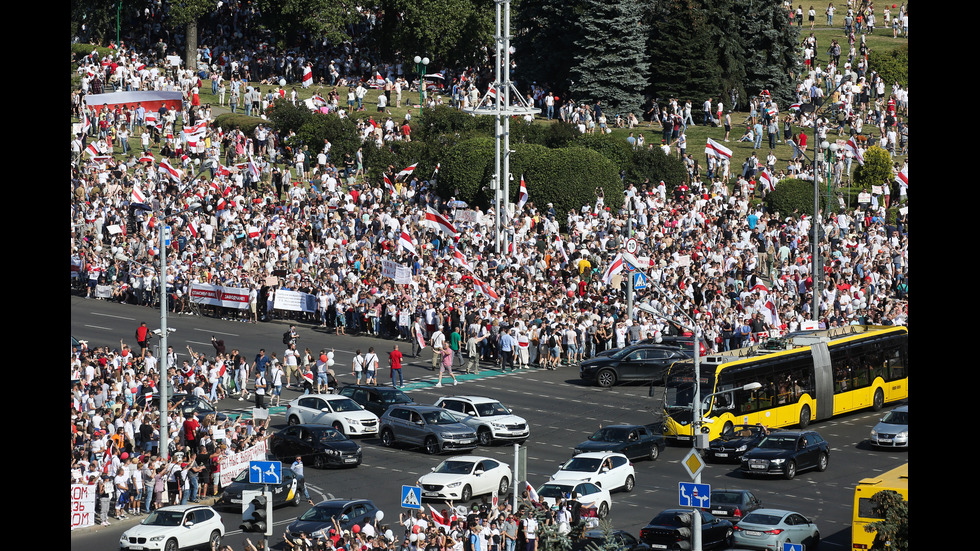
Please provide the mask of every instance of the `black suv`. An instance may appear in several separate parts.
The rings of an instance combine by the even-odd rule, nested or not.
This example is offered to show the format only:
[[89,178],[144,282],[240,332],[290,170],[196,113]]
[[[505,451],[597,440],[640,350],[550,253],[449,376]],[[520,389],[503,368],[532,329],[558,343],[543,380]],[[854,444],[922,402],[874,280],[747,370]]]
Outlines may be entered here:
[[411,404],[415,401],[407,394],[396,388],[388,386],[346,385],[340,390],[340,394],[350,398],[357,403],[380,418],[390,406],[397,404]]
[[580,365],[580,378],[589,383],[595,383],[603,387],[608,387],[622,381],[662,382],[667,368],[676,361],[692,358],[693,349],[665,344],[637,344],[613,351],[608,355],[604,355],[583,361]]
[[741,471],[745,476],[762,475],[770,475],[781,476],[788,480],[793,479],[798,472],[811,469],[823,471],[828,467],[830,450],[827,441],[814,431],[782,431],[770,433],[756,448],[743,454],[741,461]]

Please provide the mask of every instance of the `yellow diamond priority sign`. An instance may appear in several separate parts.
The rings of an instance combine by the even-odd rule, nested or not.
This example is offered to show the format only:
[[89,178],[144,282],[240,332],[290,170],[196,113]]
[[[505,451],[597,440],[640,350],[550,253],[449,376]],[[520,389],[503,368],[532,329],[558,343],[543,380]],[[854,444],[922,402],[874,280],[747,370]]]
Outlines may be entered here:
[[704,468],[705,464],[704,460],[700,456],[696,448],[691,448],[690,452],[685,457],[682,462],[682,464],[692,479],[696,478]]

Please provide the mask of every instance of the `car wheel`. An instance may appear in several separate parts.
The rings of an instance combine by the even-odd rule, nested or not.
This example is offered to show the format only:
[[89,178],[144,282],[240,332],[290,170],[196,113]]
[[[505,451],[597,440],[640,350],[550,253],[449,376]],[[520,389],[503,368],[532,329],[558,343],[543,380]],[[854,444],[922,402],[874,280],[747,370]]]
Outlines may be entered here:
[[301,424],[299,418],[295,416],[290,416],[288,420],[288,424],[289,426],[293,426]]
[[880,388],[875,391],[873,398],[873,402],[872,407],[873,411],[879,411],[882,409],[884,401],[883,396],[883,392]]
[[818,531],[811,537],[811,543],[806,548],[814,551],[818,549],[820,544],[821,539]]
[[345,433],[342,422],[337,421],[333,423],[333,428],[342,434],[346,434]]
[[425,441],[424,445],[425,451],[429,454],[438,454],[440,451],[440,447],[438,442],[435,437],[429,436]]
[[607,388],[612,386],[616,383],[617,377],[614,371],[607,369],[600,371],[596,378],[597,384],[601,387]]
[[604,519],[608,515],[609,507],[607,503],[603,502],[602,502],[599,507],[598,512],[598,516],[600,519]]
[[463,502],[469,502],[472,497],[472,491],[470,485],[465,485],[462,490],[460,500]]
[[327,462],[324,456],[319,454],[314,456],[313,464],[314,468],[321,469],[326,468]]
[[790,460],[787,464],[784,470],[784,478],[787,480],[791,480],[795,477],[796,473],[796,466],[795,461]]
[[660,452],[659,446],[655,444],[653,444],[649,456],[650,461],[655,461],[658,459]]
[[301,499],[300,492],[298,488],[294,491],[294,495],[293,499],[288,503],[292,506],[299,506]]
[[498,488],[498,496],[502,497],[506,496],[510,488],[509,484],[509,480],[504,476],[500,481]]
[[178,551],[179,547],[176,539],[171,538],[171,539],[167,541],[164,547],[164,551]]
[[221,533],[217,530],[213,530],[209,537],[209,545],[208,550],[215,550],[219,548],[221,540]]
[[808,405],[803,405],[800,412],[799,425],[800,429],[806,428],[810,424],[811,420],[811,413],[810,409]]
[[393,433],[390,428],[384,428],[381,433],[381,440],[382,444],[386,447],[392,447],[395,441]]
[[629,475],[626,480],[626,482],[624,486],[624,490],[627,492],[631,492],[634,488],[635,484],[635,479],[633,475]]
[[823,472],[827,469],[829,463],[829,459],[828,454],[822,452],[818,460],[818,465],[817,467],[818,471]]
[[480,446],[490,446],[493,441],[492,433],[487,427],[482,427],[478,432],[478,438]]

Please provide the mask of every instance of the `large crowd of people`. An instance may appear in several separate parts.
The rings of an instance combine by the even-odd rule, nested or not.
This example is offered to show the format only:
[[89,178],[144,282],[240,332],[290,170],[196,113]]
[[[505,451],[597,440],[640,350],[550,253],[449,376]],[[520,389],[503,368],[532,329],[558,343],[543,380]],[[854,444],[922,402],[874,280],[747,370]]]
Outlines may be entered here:
[[[799,100],[816,108],[782,115],[765,95],[752,100],[747,127],[795,143],[793,159],[748,159],[741,173],[732,174],[728,159],[709,157],[703,175],[692,161],[686,182],[625,182],[625,207],[611,210],[600,192],[591,203],[566,213],[534,202],[534,189],[524,207],[503,213],[507,246],[497,251],[492,209],[468,208],[435,193],[432,179],[414,172],[390,186],[365,178],[361,155],[337,160],[327,145],[302,157],[285,151],[276,129],[260,125],[253,135],[210,127],[193,145],[180,131],[211,120],[224,105],[200,104],[200,88],[207,85],[230,104],[262,110],[271,103],[296,99],[279,80],[299,84],[308,65],[317,81],[349,89],[353,97],[326,99],[327,108],[339,114],[359,107],[365,82],[373,79],[380,98],[414,86],[399,64],[380,65],[358,42],[301,52],[274,52],[246,36],[251,14],[224,3],[229,16],[203,26],[204,75],[169,67],[163,61],[171,51],[156,13],[145,13],[148,41],[118,48],[109,60],[88,55],[79,66],[84,82],[72,97],[82,133],[73,137],[70,227],[73,289],[86,297],[152,307],[165,299],[174,312],[200,312],[188,299],[191,285],[209,284],[249,290],[246,309],[204,308],[206,314],[255,323],[284,318],[342,333],[373,335],[413,343],[412,356],[423,340],[434,361],[481,358],[485,366],[560,368],[610,348],[684,331],[688,319],[696,320],[710,350],[725,350],[801,329],[812,318],[827,326],[908,324],[908,240],[907,185],[869,191],[821,220],[795,212],[768,212],[755,200],[767,190],[757,179],[760,167],[812,180],[828,167],[807,165],[805,133],[833,140],[833,133],[869,137],[830,161],[833,184],[845,183],[852,162],[872,143],[896,155],[907,154],[907,90],[887,86],[862,57],[822,68],[814,62],[800,80]],[[189,396],[218,396],[232,387],[220,381],[254,381],[254,350],[227,350],[216,341],[214,353],[153,354],[143,330],[130,343],[81,345],[71,352],[72,406],[72,482],[96,484],[103,523],[171,503],[200,500],[217,493],[218,459],[265,438],[265,425],[182,416],[178,407],[162,420],[150,400],[162,383]],[[628,316],[624,275],[609,268],[629,237],[639,241],[639,256],[649,258],[650,288],[637,292],[636,302],[647,301],[663,314]],[[186,98],[179,107],[160,111],[89,108],[83,96],[111,90],[179,90]],[[649,121],[663,128],[669,148],[691,123],[690,102],[667,101]],[[316,311],[298,312],[274,308],[279,291],[300,291],[316,296]],[[362,128],[364,139],[410,139],[409,121]],[[174,229],[165,273],[160,273],[158,242],[164,222]],[[718,103],[718,113],[705,113],[718,141],[725,140],[730,119]],[[595,106],[562,106],[558,117],[585,125]],[[811,229],[821,224],[820,273],[811,273]],[[382,274],[385,260],[411,269],[410,281],[401,284]],[[327,360],[308,350],[289,365],[309,371]],[[384,545],[429,549],[425,530],[413,540],[398,538]],[[531,94],[551,119],[555,99],[545,89]],[[171,436],[166,460],[158,450],[161,430]],[[484,522],[499,529],[511,519],[508,512]],[[455,233],[433,220],[433,213],[455,223]],[[468,91],[450,93],[453,105],[461,106]],[[376,15],[367,10],[358,25],[371,25]],[[888,207],[899,201],[905,206],[889,217]],[[215,428],[224,428],[224,440],[214,441]],[[175,170],[164,174],[158,169],[164,161]],[[789,115],[790,134],[778,126]],[[819,312],[811,312],[815,287]],[[907,9],[900,14],[907,35]]]

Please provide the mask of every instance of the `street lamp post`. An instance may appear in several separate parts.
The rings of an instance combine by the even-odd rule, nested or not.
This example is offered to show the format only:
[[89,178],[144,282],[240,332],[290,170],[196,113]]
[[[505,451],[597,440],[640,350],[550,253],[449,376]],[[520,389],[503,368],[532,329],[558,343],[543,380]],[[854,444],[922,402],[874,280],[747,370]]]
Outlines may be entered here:
[[426,68],[430,61],[428,57],[422,57],[417,55],[413,58],[416,65],[417,74],[419,74],[420,84],[420,105],[424,108],[425,100],[425,77],[424,77]]

